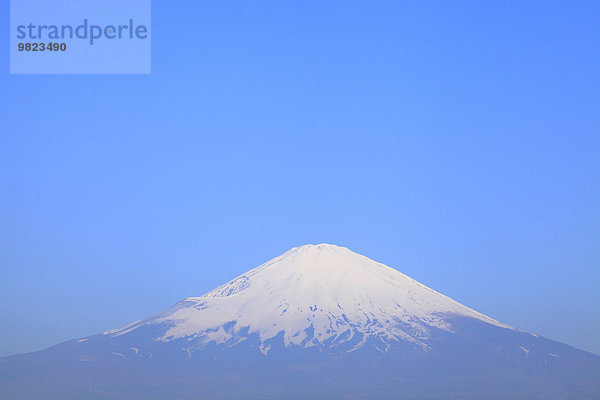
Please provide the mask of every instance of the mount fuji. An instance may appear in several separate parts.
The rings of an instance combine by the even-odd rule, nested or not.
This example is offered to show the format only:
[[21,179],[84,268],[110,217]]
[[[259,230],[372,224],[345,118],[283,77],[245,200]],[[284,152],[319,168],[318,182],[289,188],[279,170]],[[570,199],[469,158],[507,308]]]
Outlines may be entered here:
[[338,246],[322,244],[297,247],[199,297],[190,297],[153,316],[101,334],[62,343],[42,351],[0,359],[0,399],[240,399],[600,399],[600,357],[515,328],[473,310],[429,288],[394,269]]

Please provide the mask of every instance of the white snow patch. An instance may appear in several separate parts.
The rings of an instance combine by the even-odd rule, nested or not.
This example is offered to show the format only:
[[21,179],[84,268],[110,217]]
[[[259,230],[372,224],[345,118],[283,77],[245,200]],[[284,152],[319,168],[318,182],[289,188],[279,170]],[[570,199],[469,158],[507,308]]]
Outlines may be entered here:
[[528,358],[528,355],[529,353],[531,351],[526,348],[522,346],[518,346],[524,351],[526,358]]
[[138,320],[123,327],[118,329],[116,329],[108,330],[102,333],[105,335],[110,335],[114,337],[116,337],[127,333],[142,325],[142,323],[141,325],[142,320]]
[[77,340],[77,343],[81,343],[87,341],[88,339],[86,338],[81,339]]
[[130,347],[129,349],[135,352],[136,355],[139,354],[139,348],[134,347]]
[[193,349],[191,348],[182,348],[183,351],[187,353],[187,358],[186,358],[187,360],[191,359],[193,351]]
[[126,360],[130,360],[126,357],[121,353],[116,352],[112,352],[112,354],[116,355]]
[[271,348],[271,346],[269,345],[264,345],[264,343],[262,343],[259,347],[260,350],[262,354],[267,355]]

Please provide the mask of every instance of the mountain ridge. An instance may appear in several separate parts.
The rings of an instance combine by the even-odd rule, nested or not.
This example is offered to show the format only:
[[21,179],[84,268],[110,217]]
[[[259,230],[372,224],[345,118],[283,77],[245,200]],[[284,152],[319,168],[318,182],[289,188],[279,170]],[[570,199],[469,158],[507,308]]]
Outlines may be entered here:
[[440,399],[481,400],[597,400],[600,396],[600,357],[530,333],[522,332],[475,311],[433,290],[396,270],[340,247],[329,245],[312,245],[295,248],[198,297],[186,298],[164,311],[121,328],[59,344],[39,352],[0,358],[0,399],[21,400],[160,400],[291,399],[436,400]]
[[[361,334],[362,339],[353,349],[359,348],[369,340],[378,337],[388,344],[390,340],[405,340],[427,349],[426,338],[431,327],[451,331],[451,325],[446,322],[448,316],[456,314],[474,318],[507,329],[513,328],[465,306],[394,269],[353,252],[347,248],[329,244],[320,244],[295,247],[199,297],[189,297],[156,316],[106,333],[117,337],[147,324],[168,325],[169,329],[156,340],[163,341],[184,338],[197,341],[199,350],[203,344],[231,342],[237,344],[250,334],[257,333],[262,344],[283,332],[285,346],[295,345],[304,346],[341,344]],[[305,331],[310,329],[314,331],[309,341]],[[233,328],[228,331],[223,327],[233,323]],[[245,337],[238,334],[245,329]]]

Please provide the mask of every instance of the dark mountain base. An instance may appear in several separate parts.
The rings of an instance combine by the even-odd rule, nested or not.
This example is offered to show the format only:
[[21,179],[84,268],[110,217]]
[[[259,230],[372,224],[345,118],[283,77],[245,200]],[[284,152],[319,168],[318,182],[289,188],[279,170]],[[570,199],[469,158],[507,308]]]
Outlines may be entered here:
[[153,332],[141,330],[135,334],[112,338],[106,335],[94,336],[83,342],[73,341],[61,344],[41,352],[0,359],[0,400],[60,400],[81,399],[142,400],[259,399],[474,399],[552,399],[600,399],[600,357],[533,335],[492,326],[476,320],[466,318],[453,321],[454,333],[439,330],[428,342],[428,349],[404,342],[396,342],[383,353],[376,348],[385,348],[385,342],[370,341],[363,348],[347,353],[335,347],[329,349],[284,347],[281,337],[273,338],[268,356],[260,353],[258,340],[253,337],[233,347],[212,345],[190,354],[185,351],[193,342],[178,340],[167,343],[155,342]]

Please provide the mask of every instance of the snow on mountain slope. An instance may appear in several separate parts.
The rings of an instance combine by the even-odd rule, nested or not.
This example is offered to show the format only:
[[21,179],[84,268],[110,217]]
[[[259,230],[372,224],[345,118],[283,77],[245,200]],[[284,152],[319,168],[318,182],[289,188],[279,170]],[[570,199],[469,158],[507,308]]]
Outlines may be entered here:
[[[192,340],[199,348],[211,342],[233,346],[255,333],[263,343],[283,332],[284,345],[308,347],[325,345],[330,346],[352,341],[356,350],[373,337],[385,342],[406,341],[426,348],[431,327],[452,332],[449,316],[471,317],[502,328],[512,328],[473,310],[423,285],[398,271],[341,247],[325,244],[296,247],[202,296],[186,298],[167,310],[146,320],[136,322],[120,329],[104,332],[114,337],[126,334],[142,326],[154,325],[165,328],[155,340],[166,342],[181,338]],[[268,345],[262,351],[268,352]]]

